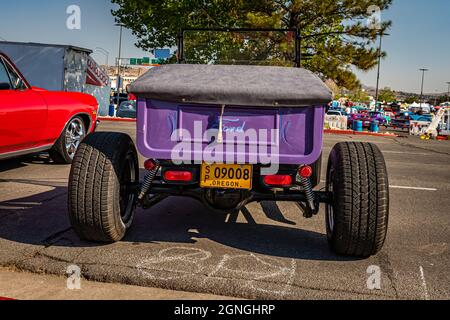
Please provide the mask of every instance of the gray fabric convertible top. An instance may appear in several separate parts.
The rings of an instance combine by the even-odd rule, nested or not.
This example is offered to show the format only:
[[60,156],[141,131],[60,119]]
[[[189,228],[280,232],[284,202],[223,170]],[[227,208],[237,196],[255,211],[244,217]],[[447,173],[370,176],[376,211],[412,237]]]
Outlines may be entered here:
[[178,64],[176,65],[166,65],[152,69],[135,81],[129,88],[129,92],[135,94],[137,97],[174,102],[185,103],[263,107],[300,107],[325,104],[331,101],[332,97],[330,90],[316,75],[304,69],[282,67],[227,65],[200,65]]

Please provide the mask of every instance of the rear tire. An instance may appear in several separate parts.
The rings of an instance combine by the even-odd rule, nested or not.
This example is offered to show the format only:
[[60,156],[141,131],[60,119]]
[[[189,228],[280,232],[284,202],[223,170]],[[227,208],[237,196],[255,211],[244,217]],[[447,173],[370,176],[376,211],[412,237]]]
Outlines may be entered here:
[[389,205],[389,191],[388,176],[384,157],[376,145],[369,143],[359,143],[348,142],[336,144],[330,155],[327,173],[327,191],[333,193],[333,203],[326,206],[326,224],[328,241],[331,249],[338,254],[365,258],[378,253],[382,248],[385,241],[388,227]]
[[79,147],[73,162],[70,174],[68,196],[68,208],[70,220],[73,228],[82,239],[109,243],[119,241],[124,237],[133,220],[137,196],[130,190],[130,185],[139,181],[139,170],[137,153],[133,142],[129,136],[119,133],[110,133],[102,132],[89,135]]

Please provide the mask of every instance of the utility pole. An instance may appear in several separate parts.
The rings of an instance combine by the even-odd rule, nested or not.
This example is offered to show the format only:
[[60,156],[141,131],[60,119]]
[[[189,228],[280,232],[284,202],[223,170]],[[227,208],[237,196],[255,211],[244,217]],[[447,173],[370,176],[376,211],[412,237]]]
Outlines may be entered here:
[[118,94],[120,92],[122,88],[121,73],[121,58],[122,40],[122,35],[123,27],[126,25],[119,23],[114,26],[118,26],[120,27],[119,46],[119,50],[117,64],[117,77],[116,86]]
[[450,82],[446,82],[447,86],[448,84],[448,88],[447,97],[448,101],[450,101]]
[[383,35],[385,36],[389,36],[389,34],[385,33],[384,35],[382,32],[382,30],[380,30],[379,39],[380,37],[378,52],[378,64],[377,77],[376,88],[375,107],[375,111],[379,111],[378,110],[379,89],[380,73],[381,60],[382,52],[382,39]]
[[423,98],[423,92],[424,84],[425,72],[429,71],[429,69],[423,68],[422,68],[418,70],[422,72],[422,82],[421,86],[420,103],[420,107],[422,110]]

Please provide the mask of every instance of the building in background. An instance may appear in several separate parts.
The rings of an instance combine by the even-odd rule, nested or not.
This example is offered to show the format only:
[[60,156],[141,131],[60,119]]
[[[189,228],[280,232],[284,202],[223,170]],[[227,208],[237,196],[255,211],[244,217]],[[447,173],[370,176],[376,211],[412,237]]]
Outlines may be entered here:
[[73,46],[35,43],[5,42],[0,42],[0,50],[9,56],[31,85],[52,91],[59,91],[80,92],[93,95],[97,100],[99,104],[99,109],[98,111],[100,115],[107,115],[110,101],[111,84],[108,74],[103,70],[99,66],[91,56],[92,51],[88,49]]
[[[122,88],[125,93],[126,91],[126,87],[148,71],[155,66],[123,66],[121,69],[121,74]],[[106,71],[109,76],[111,80],[111,88],[113,91],[117,91],[117,67],[108,66]]]
[[[122,83],[122,87],[125,91],[127,87],[127,86],[133,83],[138,77],[132,76],[122,76],[121,79]],[[111,79],[111,87],[115,92],[117,89],[117,77]]]

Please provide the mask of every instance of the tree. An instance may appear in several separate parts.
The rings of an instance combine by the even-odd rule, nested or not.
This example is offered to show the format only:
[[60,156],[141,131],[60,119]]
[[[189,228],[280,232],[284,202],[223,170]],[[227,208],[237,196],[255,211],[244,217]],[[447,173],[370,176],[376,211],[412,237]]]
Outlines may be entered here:
[[413,95],[406,97],[404,100],[405,103],[410,104],[415,103],[413,102],[418,102],[420,98],[420,97],[416,95]]
[[384,102],[392,102],[396,101],[396,95],[394,91],[387,87],[383,88],[385,89],[380,90],[378,100]]
[[442,95],[444,96],[439,96],[437,99],[437,104],[446,103],[444,102],[449,102],[450,100],[450,96],[446,95]]
[[[302,52],[312,58],[304,61],[303,66],[318,74],[324,79],[331,79],[339,86],[352,90],[361,86],[351,67],[368,71],[376,66],[379,53],[374,44],[379,34],[390,27],[391,21],[380,23],[378,30],[367,23],[371,16],[370,9],[376,6],[383,10],[387,9],[393,0],[181,0],[177,1],[167,0],[144,1],[140,0],[111,0],[120,7],[112,12],[117,22],[124,23],[138,38],[137,46],[145,50],[175,46],[178,32],[181,28],[204,28],[208,27],[229,28],[245,27],[250,28],[299,28],[302,39]],[[292,38],[268,35],[266,41],[259,41],[260,45],[255,45],[241,54],[247,59],[253,52],[253,59],[267,60],[274,64],[279,64],[282,56],[292,49]],[[197,56],[202,57],[208,54],[216,59],[226,57],[237,51],[231,45],[227,46],[224,42],[233,43],[237,38],[225,39],[219,37],[197,52]],[[272,54],[275,50],[282,53],[278,55]]]
[[370,102],[370,98],[366,91],[359,89],[357,89],[350,93],[348,97],[350,101],[354,102],[358,102],[366,104],[369,104]]

